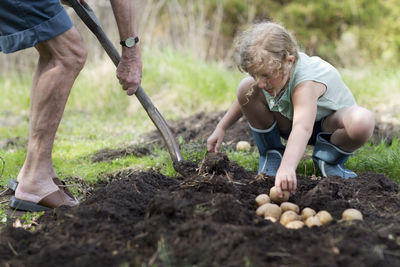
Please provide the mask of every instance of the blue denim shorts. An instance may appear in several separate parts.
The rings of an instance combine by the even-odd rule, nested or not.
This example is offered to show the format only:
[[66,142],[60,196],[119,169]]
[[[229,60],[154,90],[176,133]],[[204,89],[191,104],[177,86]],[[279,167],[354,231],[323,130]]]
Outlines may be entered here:
[[36,45],[37,43],[49,40],[61,34],[71,28],[73,24],[65,10],[58,0],[0,0],[0,51],[6,53],[10,53]]
[[[322,124],[324,120],[324,117],[322,120],[318,121],[315,122],[313,127],[313,131],[311,136],[308,142],[308,145],[310,145],[314,146],[315,144],[318,133],[322,132]],[[289,133],[283,134],[281,132],[281,137],[287,140],[290,134],[290,131]]]

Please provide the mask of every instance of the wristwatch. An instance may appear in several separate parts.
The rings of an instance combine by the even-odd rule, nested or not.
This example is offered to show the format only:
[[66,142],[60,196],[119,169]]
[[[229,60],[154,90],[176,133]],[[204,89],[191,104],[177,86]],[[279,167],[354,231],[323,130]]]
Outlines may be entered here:
[[135,36],[137,37],[129,37],[125,40],[124,41],[120,41],[120,43],[122,46],[130,48],[135,46],[139,41],[139,37]]

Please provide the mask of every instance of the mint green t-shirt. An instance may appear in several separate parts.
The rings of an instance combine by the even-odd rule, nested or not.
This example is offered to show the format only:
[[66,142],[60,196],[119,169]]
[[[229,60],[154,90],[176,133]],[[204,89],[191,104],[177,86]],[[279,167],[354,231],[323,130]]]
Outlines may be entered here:
[[345,107],[356,105],[355,100],[351,92],[342,79],[342,78],[337,69],[327,62],[316,56],[311,57],[305,54],[300,52],[299,57],[291,74],[289,83],[281,96],[273,97],[263,90],[265,96],[270,110],[278,112],[292,121],[293,119],[293,110],[292,95],[293,91],[299,83],[309,80],[322,83],[326,86],[326,92],[318,99],[316,121],[318,121],[334,112],[335,111]]

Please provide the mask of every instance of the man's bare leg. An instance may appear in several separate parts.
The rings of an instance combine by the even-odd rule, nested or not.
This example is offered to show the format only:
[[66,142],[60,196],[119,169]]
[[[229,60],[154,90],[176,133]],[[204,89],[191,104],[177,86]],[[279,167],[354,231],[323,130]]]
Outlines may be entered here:
[[35,46],[40,56],[36,71],[32,82],[30,104],[30,117],[28,147],[26,160],[18,175],[19,184],[15,193],[16,198],[30,201],[36,203],[42,198],[59,189],[53,182],[51,178],[56,177],[52,162],[52,149],[55,136],[58,127],[72,86],[77,76],[84,65],[86,59],[87,53],[84,47],[81,37],[74,27],[64,33],[48,41],[43,42]]

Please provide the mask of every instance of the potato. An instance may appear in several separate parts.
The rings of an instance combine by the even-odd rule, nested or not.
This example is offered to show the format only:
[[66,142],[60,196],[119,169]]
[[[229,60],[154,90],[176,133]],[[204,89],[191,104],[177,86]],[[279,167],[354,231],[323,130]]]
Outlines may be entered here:
[[255,200],[258,206],[260,206],[264,204],[269,203],[271,202],[269,196],[266,194],[261,194],[257,196]]
[[325,211],[326,210],[323,210],[319,211],[316,215],[320,220],[322,225],[324,225],[332,221],[333,219],[329,212]]
[[269,203],[262,205],[267,207],[266,208],[264,214],[264,218],[266,218],[271,217],[276,219],[277,221],[280,218],[281,214],[281,210],[279,206],[275,204]]
[[303,209],[301,213],[301,217],[303,221],[304,221],[308,220],[306,219],[312,216],[316,215],[316,214],[315,210],[314,210],[310,208],[307,207]]
[[363,216],[361,212],[356,209],[352,209],[352,208],[350,209],[346,209],[342,214],[342,219],[345,220],[349,220],[347,221],[354,220],[363,220]]
[[296,212],[289,210],[288,210],[281,215],[280,219],[280,223],[285,226],[286,225],[290,222],[293,221],[299,220],[300,217],[299,216]]
[[239,141],[236,146],[236,150],[239,151],[249,151],[251,150],[251,146],[249,142],[245,141]]
[[281,198],[279,197],[275,186],[270,189],[270,194],[269,196],[272,201],[278,204],[288,201],[289,197],[290,197],[290,193],[287,191],[282,191],[283,195],[283,197]]
[[263,219],[268,220],[274,223],[278,220],[277,219],[273,217],[266,217]]
[[284,202],[282,203],[281,203],[280,207],[283,213],[284,212],[290,210],[291,210],[297,213],[298,215],[299,211],[299,206],[293,203],[289,202]]
[[256,214],[260,216],[264,216],[264,214],[267,208],[266,204],[270,204],[268,203],[265,204],[260,206],[259,206],[256,211]]
[[314,226],[321,226],[322,224],[320,220],[317,216],[312,216],[308,218],[307,219],[305,222],[306,226],[310,228]]
[[304,222],[297,220],[296,221],[292,221],[285,225],[286,228],[291,229],[299,229],[303,227],[304,226]]

